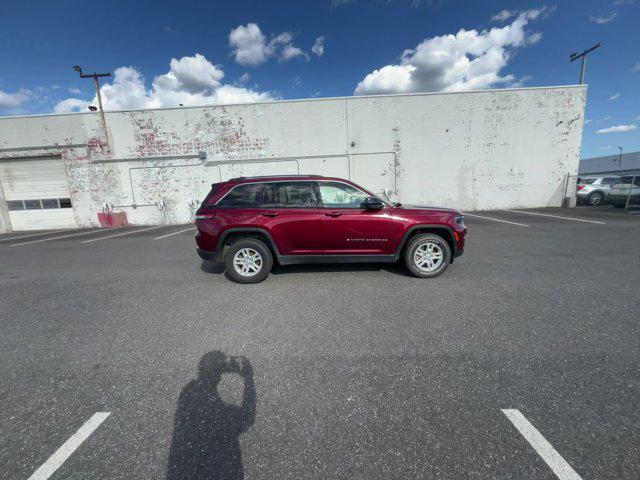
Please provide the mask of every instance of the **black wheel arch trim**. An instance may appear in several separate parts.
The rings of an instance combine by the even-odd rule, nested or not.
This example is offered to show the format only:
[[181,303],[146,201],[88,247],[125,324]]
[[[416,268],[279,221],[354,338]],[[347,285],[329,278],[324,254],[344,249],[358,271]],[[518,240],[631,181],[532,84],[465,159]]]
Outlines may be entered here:
[[446,231],[450,234],[452,242],[452,252],[451,263],[455,257],[459,256],[457,241],[454,233],[454,229],[448,226],[440,224],[421,224],[419,225],[415,225],[411,227],[405,232],[401,241],[396,251],[395,255],[396,259],[399,259],[403,248],[407,241],[413,233],[417,230],[428,228],[429,229]]
[[257,233],[265,236],[276,257],[280,258],[281,256],[275,242],[272,237],[267,230],[262,228],[252,227],[248,227],[244,228],[230,228],[223,231],[218,240],[216,250],[222,261],[221,256],[224,248],[225,242],[228,237],[233,234],[240,233],[238,234],[246,233],[250,234],[253,233]]

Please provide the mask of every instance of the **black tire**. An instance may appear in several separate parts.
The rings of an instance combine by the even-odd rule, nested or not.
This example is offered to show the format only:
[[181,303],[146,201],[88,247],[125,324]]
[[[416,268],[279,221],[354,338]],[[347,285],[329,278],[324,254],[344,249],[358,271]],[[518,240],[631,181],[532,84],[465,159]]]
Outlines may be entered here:
[[[433,278],[443,273],[448,267],[451,262],[451,250],[445,239],[436,234],[427,233],[425,234],[418,234],[410,239],[404,251],[404,262],[409,272],[413,275],[420,278]],[[436,251],[442,252],[442,256],[441,263],[432,271],[426,271],[420,268],[416,262],[416,250],[426,244],[431,244],[437,246]]]
[[[239,283],[246,284],[258,283],[264,280],[269,274],[273,265],[273,258],[270,250],[265,243],[260,240],[253,238],[240,238],[227,248],[224,257],[224,263],[228,277],[234,281]],[[244,274],[237,270],[234,264],[234,258],[239,251],[245,249],[253,250],[259,254],[260,260],[260,268],[256,273]],[[255,266],[256,262],[252,264]]]
[[587,200],[588,205],[593,206],[597,206],[602,204],[604,200],[604,196],[601,192],[597,191],[592,192],[588,195]]

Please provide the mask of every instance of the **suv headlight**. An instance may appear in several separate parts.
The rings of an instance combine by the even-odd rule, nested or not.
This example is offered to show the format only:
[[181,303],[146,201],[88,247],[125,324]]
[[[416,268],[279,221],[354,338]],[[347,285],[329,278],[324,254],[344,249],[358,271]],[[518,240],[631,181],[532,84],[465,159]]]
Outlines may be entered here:
[[464,229],[466,228],[466,225],[464,223],[464,216],[457,216],[455,220],[456,224]]

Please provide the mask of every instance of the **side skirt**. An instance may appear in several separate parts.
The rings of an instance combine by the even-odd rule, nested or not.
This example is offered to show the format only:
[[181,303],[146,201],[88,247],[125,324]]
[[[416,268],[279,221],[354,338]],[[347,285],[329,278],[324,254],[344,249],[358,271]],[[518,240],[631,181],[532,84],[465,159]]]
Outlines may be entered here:
[[278,256],[277,259],[280,265],[284,265],[317,263],[392,263],[397,261],[399,259],[394,255],[377,254],[379,255],[294,255]]

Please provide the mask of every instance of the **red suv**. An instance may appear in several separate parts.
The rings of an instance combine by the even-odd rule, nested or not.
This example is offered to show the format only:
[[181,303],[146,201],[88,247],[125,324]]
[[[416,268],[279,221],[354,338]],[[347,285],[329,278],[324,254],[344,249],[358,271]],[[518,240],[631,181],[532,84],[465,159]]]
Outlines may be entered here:
[[455,210],[386,203],[365,189],[347,180],[316,175],[242,177],[215,184],[195,215],[197,228],[196,239],[198,255],[205,261],[223,261],[230,278],[241,283],[258,283],[267,277],[275,260],[281,265],[304,263],[393,262],[402,259],[412,275],[425,278],[436,277],[445,271],[455,258],[463,253],[466,231],[462,214]]

